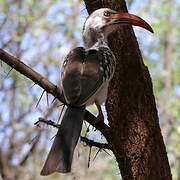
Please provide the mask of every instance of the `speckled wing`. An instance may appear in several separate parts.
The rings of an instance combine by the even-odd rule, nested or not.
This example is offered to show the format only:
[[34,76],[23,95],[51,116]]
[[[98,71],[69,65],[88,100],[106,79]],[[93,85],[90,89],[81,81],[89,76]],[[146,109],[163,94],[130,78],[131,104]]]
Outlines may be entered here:
[[86,104],[86,101],[100,88],[103,83],[104,73],[103,67],[102,65],[103,55],[101,51],[93,50],[91,50],[85,51],[85,49],[81,47],[80,47],[73,49],[67,56],[64,62],[61,75],[62,79],[63,92],[67,102],[68,103],[75,106],[78,106]]

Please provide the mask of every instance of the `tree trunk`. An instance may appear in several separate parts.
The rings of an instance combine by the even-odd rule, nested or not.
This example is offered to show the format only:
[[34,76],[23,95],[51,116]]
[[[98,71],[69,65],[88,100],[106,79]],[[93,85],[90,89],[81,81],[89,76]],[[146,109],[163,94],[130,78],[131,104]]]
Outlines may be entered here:
[[[111,134],[106,138],[115,156],[119,166],[121,174],[123,179],[157,180],[167,180],[172,179],[169,165],[167,155],[160,128],[155,101],[152,88],[152,84],[148,69],[144,64],[142,58],[136,38],[132,29],[132,27],[123,26],[109,38],[109,44],[117,59],[117,65],[115,74],[109,88],[109,96],[106,105],[108,116],[109,124],[111,128]],[[128,11],[124,0],[84,0],[88,11],[90,13],[99,8],[106,7],[119,11]]]

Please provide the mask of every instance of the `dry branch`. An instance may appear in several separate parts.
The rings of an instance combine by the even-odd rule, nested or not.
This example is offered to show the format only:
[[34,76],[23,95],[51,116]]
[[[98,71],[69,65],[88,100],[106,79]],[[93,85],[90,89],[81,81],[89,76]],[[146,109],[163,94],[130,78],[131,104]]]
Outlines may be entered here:
[[[80,140],[90,147],[94,146],[95,147],[99,148],[100,149],[110,149],[110,146],[107,144],[96,142],[85,137],[82,137],[82,135]],[[52,126],[56,128],[59,128],[60,126],[60,125],[50,120],[48,120],[44,118],[42,118],[40,117],[38,121],[33,124],[39,126],[40,126],[41,123],[44,123],[48,125]]]
[[11,55],[4,51],[5,50],[0,49],[0,59],[11,67],[25,76],[31,80],[36,84],[37,84],[41,87],[47,92],[58,98],[60,101],[65,102],[61,93],[60,89],[55,85],[42,76],[38,73],[36,72],[21,61],[17,58]]
[[52,126],[56,128],[59,128],[61,126],[58,124],[53,122],[53,121],[45,119],[46,118],[42,118],[40,117],[38,121],[33,124],[39,126],[40,126],[41,123],[44,123],[48,125]]
[[82,137],[81,135],[81,141],[85,143],[87,143],[85,144],[91,147],[93,147],[93,146],[98,148],[101,149],[110,149],[110,148],[108,144],[96,142],[85,137]]

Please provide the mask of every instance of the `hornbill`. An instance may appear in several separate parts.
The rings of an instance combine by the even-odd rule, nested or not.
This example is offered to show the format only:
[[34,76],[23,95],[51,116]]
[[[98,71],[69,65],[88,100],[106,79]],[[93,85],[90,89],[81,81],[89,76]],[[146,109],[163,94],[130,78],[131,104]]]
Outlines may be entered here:
[[115,56],[109,47],[107,37],[121,25],[133,25],[142,27],[151,32],[153,32],[152,27],[139,17],[128,13],[120,12],[120,13],[107,8],[102,8],[93,12],[87,19],[84,25],[82,34],[85,47],[78,47],[70,51],[66,58],[65,58],[61,72],[61,85],[63,94],[68,105],[57,133],[51,149],[40,175],[48,175],[54,172],[67,173],[71,171],[71,167],[74,150],[78,141],[81,131],[85,107],[94,103],[95,103],[99,111],[99,114],[102,118],[101,104],[106,101],[109,82],[112,78],[115,70],[116,64]]

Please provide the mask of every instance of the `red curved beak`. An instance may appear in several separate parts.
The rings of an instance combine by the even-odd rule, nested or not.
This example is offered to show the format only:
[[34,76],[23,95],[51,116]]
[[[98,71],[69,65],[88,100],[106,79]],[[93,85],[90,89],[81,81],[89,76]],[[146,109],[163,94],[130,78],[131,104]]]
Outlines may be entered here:
[[151,26],[145,21],[141,18],[135,15],[127,13],[122,12],[120,13],[116,13],[111,16],[112,20],[111,23],[116,24],[129,25],[133,25],[141,27],[151,32],[151,33],[155,33],[154,32]]

